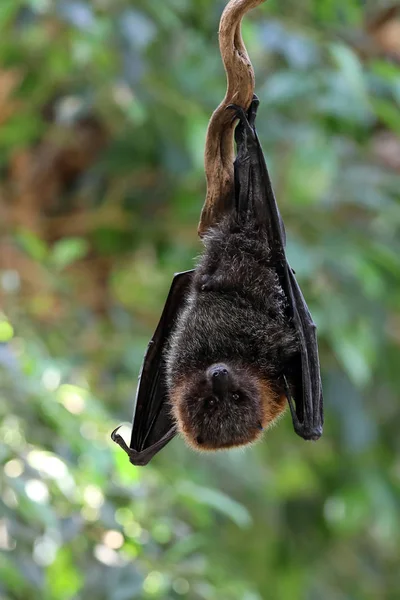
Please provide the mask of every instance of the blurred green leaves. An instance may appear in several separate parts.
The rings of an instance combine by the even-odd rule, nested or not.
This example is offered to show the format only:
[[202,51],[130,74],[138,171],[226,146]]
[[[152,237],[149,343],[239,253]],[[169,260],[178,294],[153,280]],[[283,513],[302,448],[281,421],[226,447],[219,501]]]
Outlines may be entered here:
[[77,592],[82,588],[83,582],[83,574],[78,572],[75,566],[75,562],[71,549],[66,547],[58,549],[54,560],[47,569],[47,588],[49,597],[60,598],[60,600],[67,600],[76,596]]
[[50,258],[51,264],[55,266],[57,269],[61,270],[69,266],[69,265],[82,258],[88,253],[89,245],[87,241],[81,238],[63,238],[54,244]]
[[1,318],[1,314],[0,317],[0,343],[4,343],[10,341],[12,338],[14,334],[14,330],[11,324],[6,320]]
[[180,492],[184,497],[189,498],[194,502],[198,502],[214,509],[229,517],[240,527],[245,528],[250,526],[251,522],[251,517],[245,507],[234,501],[226,495],[215,489],[211,489],[191,483],[185,482],[181,487]]

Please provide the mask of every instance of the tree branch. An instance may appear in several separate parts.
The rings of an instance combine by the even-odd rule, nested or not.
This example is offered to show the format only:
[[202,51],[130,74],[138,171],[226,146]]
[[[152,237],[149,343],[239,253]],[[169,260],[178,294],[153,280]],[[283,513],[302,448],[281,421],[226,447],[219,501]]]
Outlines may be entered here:
[[217,222],[223,213],[228,199],[233,191],[234,176],[233,171],[234,152],[233,145],[233,138],[235,123],[231,112],[225,109],[230,104],[236,104],[247,110],[253,97],[255,83],[254,72],[241,35],[241,22],[244,15],[249,11],[266,0],[230,0],[222,15],[219,30],[219,38],[220,50],[227,78],[227,89],[225,97],[211,117],[207,132],[205,150],[205,169],[207,184],[207,192],[199,223],[198,232],[200,236],[204,235],[208,228]]

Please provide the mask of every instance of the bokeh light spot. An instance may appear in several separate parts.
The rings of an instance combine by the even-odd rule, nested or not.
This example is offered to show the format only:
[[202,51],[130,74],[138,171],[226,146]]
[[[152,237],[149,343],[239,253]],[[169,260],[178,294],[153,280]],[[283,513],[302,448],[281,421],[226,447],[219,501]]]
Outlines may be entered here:
[[55,456],[47,452],[37,450],[33,450],[28,455],[28,461],[31,466],[43,474],[55,479],[60,479],[65,478],[68,474],[68,469],[62,460]]
[[188,593],[190,588],[190,586],[187,580],[182,578],[177,578],[173,583],[172,587],[176,593],[180,595],[184,595]]
[[33,501],[41,504],[45,504],[49,498],[49,494],[47,486],[42,481],[35,479],[31,479],[26,482],[25,486],[25,490],[28,497]]
[[35,541],[33,553],[33,557],[36,563],[41,566],[47,566],[51,565],[54,561],[56,557],[57,552],[59,545],[56,540],[46,534],[45,536],[39,538]]
[[103,543],[108,547],[115,550],[120,548],[123,544],[124,542],[124,538],[122,534],[118,531],[114,530],[110,530],[106,532],[105,532],[103,536]]
[[138,539],[140,538],[143,532],[143,530],[137,522],[133,521],[132,522],[124,524],[124,530],[128,536],[133,538]]
[[20,277],[19,273],[15,270],[8,269],[4,271],[1,276],[1,285],[5,292],[10,293],[14,293],[18,291],[20,287]]
[[87,505],[92,508],[98,509],[103,505],[104,501],[104,497],[101,489],[96,486],[92,485],[88,485],[84,490],[83,495],[84,500]]
[[18,506],[19,502],[17,497],[14,491],[10,488],[6,488],[4,492],[1,497],[5,505],[9,507],[10,508],[15,508]]
[[4,467],[4,474],[10,478],[17,478],[22,475],[22,474],[24,470],[24,466],[21,460],[17,459],[12,459],[6,463]]
[[121,525],[127,525],[133,521],[133,513],[130,509],[126,507],[121,507],[123,508],[118,508],[115,513],[115,520]]
[[84,389],[71,385],[64,384],[59,387],[58,392],[58,396],[61,402],[68,411],[73,414],[80,414],[84,411],[85,407],[85,397],[87,393]]
[[84,506],[81,510],[81,514],[85,521],[94,522],[98,520],[100,515],[100,511],[99,509],[88,506]]
[[97,560],[102,563],[108,566],[120,566],[125,563],[122,558],[118,554],[116,551],[102,544],[97,544],[94,549],[94,555]]
[[0,343],[8,342],[9,341],[13,338],[14,334],[14,330],[12,326],[9,322],[4,320],[0,320]]
[[157,541],[162,544],[164,544],[168,542],[171,538],[172,533],[171,529],[167,523],[164,523],[160,522],[162,523],[158,523],[153,527],[152,531],[152,535],[156,541]]
[[146,593],[150,595],[155,595],[160,593],[164,585],[164,578],[161,572],[153,571],[148,574],[143,584],[143,588]]
[[53,368],[48,368],[44,370],[42,377],[42,382],[45,388],[50,391],[55,391],[59,387],[61,380],[61,373],[57,369]]
[[344,501],[340,498],[332,497],[327,499],[324,506],[324,513],[325,519],[329,522],[336,523],[341,521],[345,516],[346,511],[346,507]]

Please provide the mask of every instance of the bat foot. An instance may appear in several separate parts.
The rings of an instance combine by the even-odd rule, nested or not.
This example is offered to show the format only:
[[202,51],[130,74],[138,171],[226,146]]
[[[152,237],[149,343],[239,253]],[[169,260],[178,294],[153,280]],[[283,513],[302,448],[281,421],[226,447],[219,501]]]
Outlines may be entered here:
[[248,121],[251,127],[254,129],[258,109],[260,102],[257,96],[254,93],[253,98],[253,99],[250,105],[247,115]]
[[[248,153],[249,147],[254,148],[256,143],[256,137],[254,125],[258,104],[258,98],[257,101],[253,101],[247,114],[243,108],[232,103],[225,108],[234,111],[234,115],[233,120],[239,119],[239,123],[235,130],[235,140],[239,153],[243,154],[242,160],[245,160],[245,157]],[[239,148],[241,148],[241,152],[239,152]],[[250,117],[251,123],[249,120]]]
[[226,107],[226,110],[231,110],[236,111],[234,115],[233,120],[238,119],[242,122],[248,124],[253,131],[255,127],[255,122],[260,102],[257,96],[254,93],[253,99],[247,112],[239,105],[231,104]]
[[118,426],[111,434],[111,439],[116,443],[130,456],[131,452],[131,450],[128,446],[125,441],[122,437],[118,432],[122,426]]
[[128,456],[132,464],[137,465],[145,464],[148,462],[140,462],[140,458],[138,454],[133,449],[129,448],[125,441],[122,437],[118,432],[121,427],[122,426],[118,426],[111,434],[111,439],[121,447]]
[[245,111],[241,106],[233,104],[229,104],[226,108],[226,110],[230,110],[234,111],[234,114],[232,120],[234,120],[238,119],[242,122],[246,122],[248,123],[247,115]]

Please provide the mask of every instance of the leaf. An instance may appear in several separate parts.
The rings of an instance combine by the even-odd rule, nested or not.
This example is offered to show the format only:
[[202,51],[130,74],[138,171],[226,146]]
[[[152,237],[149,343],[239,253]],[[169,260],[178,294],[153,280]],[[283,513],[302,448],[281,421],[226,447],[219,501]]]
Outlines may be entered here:
[[342,75],[345,79],[349,89],[358,100],[360,102],[365,106],[369,106],[369,102],[366,84],[366,80],[364,76],[362,65],[357,56],[349,47],[342,44],[335,43],[330,46],[331,54]]
[[20,8],[20,0],[3,0],[0,4],[0,26],[4,27],[6,25],[11,21]]
[[50,261],[58,270],[62,270],[83,257],[87,254],[89,247],[88,241],[82,238],[74,238],[65,238],[55,243],[52,249],[50,257]]
[[399,107],[394,104],[394,102],[381,98],[376,98],[372,100],[372,105],[375,112],[378,118],[384,122],[386,126],[390,128],[394,132],[400,136],[400,112]]
[[0,131],[0,149],[10,152],[14,149],[28,145],[36,140],[43,130],[43,123],[38,115],[27,112],[18,111],[18,114],[14,115],[2,123]]
[[94,16],[91,7],[85,2],[74,0],[60,0],[57,4],[57,10],[59,14],[76,27],[85,31],[92,30],[94,23]]
[[218,490],[200,486],[190,482],[185,482],[180,489],[180,493],[185,496],[210,507],[218,511],[228,517],[240,527],[244,529],[250,527],[252,519],[249,513],[245,507],[222,492]]
[[43,263],[48,254],[48,248],[45,242],[35,234],[31,231],[21,229],[16,235],[16,240],[23,250],[32,258]]
[[83,578],[76,568],[73,562],[71,550],[66,547],[59,549],[53,563],[47,569],[46,574],[49,589],[57,600],[71,600],[76,597],[77,593],[83,584]]

